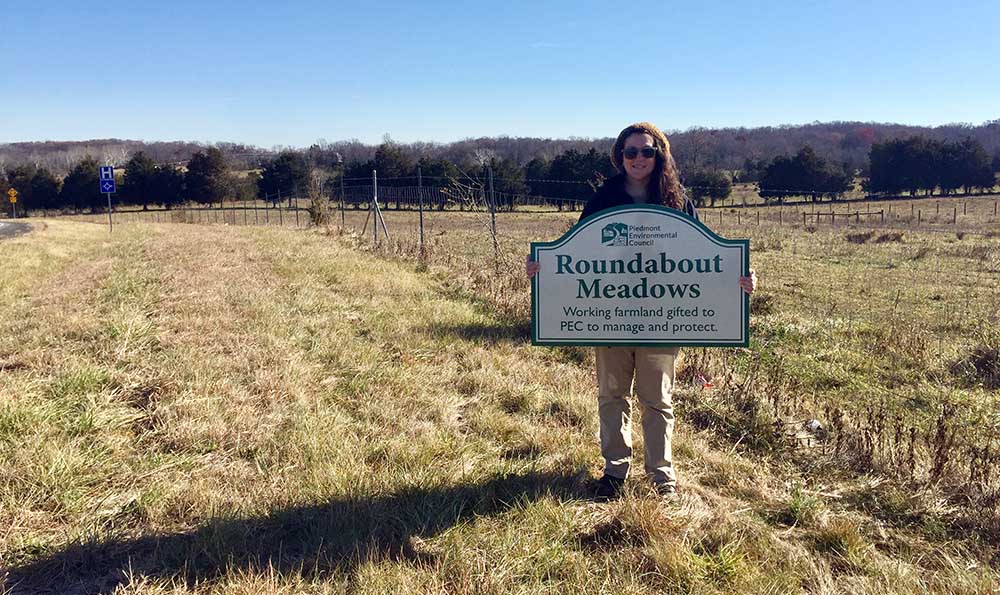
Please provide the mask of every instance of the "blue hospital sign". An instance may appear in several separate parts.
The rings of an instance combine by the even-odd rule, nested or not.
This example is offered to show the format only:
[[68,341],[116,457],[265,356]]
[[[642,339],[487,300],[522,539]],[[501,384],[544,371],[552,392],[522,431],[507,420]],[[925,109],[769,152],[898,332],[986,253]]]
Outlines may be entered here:
[[100,192],[105,193],[112,193],[116,192],[115,185],[114,171],[112,166],[100,166],[99,173],[99,180]]
[[698,221],[681,212],[656,205],[632,205],[604,210],[583,220],[554,242],[531,243],[532,256],[541,267],[532,280],[532,341],[538,345],[730,346],[748,346],[749,296],[739,287],[739,279],[749,272],[749,240],[725,240]]

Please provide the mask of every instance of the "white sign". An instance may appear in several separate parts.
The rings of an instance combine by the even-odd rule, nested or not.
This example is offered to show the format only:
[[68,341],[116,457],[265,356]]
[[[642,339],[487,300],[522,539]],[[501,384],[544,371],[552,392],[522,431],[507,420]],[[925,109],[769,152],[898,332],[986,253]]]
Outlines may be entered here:
[[727,346],[748,346],[749,297],[739,286],[740,277],[749,274],[749,241],[723,239],[701,223],[679,211],[656,205],[630,205],[601,211],[576,225],[557,241],[531,244],[533,259],[540,263],[540,271],[532,278],[532,342],[539,345]]

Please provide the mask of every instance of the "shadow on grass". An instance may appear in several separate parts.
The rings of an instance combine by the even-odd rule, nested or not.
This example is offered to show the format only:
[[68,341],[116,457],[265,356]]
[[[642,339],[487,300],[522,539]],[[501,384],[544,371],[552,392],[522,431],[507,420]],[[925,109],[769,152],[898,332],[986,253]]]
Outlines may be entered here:
[[501,514],[519,502],[534,501],[548,494],[561,499],[577,498],[575,475],[527,473],[496,478],[479,484],[431,488],[409,488],[389,495],[340,499],[320,505],[294,507],[255,518],[217,518],[198,529],[189,532],[78,543],[25,564],[11,568],[3,585],[13,593],[109,593],[132,577],[181,579],[190,587],[212,581],[232,571],[264,572],[270,567],[282,574],[323,577],[338,574],[350,576],[361,562],[384,560],[406,560],[416,564],[432,563],[435,555],[414,551],[413,537],[428,538],[476,516]]
[[427,330],[433,334],[451,336],[473,342],[493,345],[506,342],[515,343],[531,343],[531,325],[529,320],[520,322],[480,324],[465,324],[451,325],[441,324],[429,326]]

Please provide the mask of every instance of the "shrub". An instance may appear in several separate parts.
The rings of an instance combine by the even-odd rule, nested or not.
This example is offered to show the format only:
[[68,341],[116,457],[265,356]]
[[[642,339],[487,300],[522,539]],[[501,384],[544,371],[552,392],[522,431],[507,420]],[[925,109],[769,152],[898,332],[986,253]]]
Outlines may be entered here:
[[869,240],[875,235],[875,231],[867,231],[869,232],[851,233],[846,234],[846,240],[851,243],[860,244],[864,244]]
[[859,572],[864,570],[868,565],[869,552],[871,548],[863,538],[856,522],[845,518],[835,518],[817,531],[814,537],[814,545],[817,551],[830,554],[834,557],[834,566],[847,571]]
[[981,329],[978,344],[974,345],[966,356],[953,363],[950,367],[951,373],[969,385],[972,386],[981,384],[984,388],[991,390],[1000,388],[1000,329],[995,327]]
[[903,232],[888,232],[882,234],[874,240],[874,244],[875,243],[903,242]]

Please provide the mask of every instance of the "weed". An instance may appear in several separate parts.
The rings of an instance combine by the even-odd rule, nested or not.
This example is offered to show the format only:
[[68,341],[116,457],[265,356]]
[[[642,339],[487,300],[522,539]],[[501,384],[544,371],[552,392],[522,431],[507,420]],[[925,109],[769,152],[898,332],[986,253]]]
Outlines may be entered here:
[[753,314],[760,316],[769,316],[775,313],[776,300],[774,294],[761,291],[755,291],[751,298],[751,305],[750,309]]
[[864,244],[868,241],[873,238],[875,234],[874,230],[871,231],[854,233],[848,233],[845,238],[849,243],[860,244]]
[[886,232],[878,236],[873,242],[877,244],[890,243],[899,243],[903,242],[904,235],[903,232]]
[[843,571],[854,573],[861,573],[869,570],[871,562],[870,556],[872,548],[861,535],[857,522],[844,517],[837,517],[831,519],[813,533],[813,542],[816,550],[831,556],[835,567]]
[[800,486],[795,486],[786,506],[777,513],[777,520],[784,524],[793,526],[810,527],[815,525],[819,519],[822,508],[822,502],[817,498],[805,492]]

